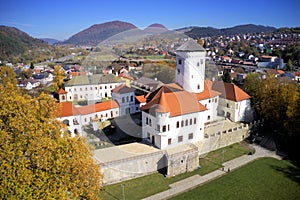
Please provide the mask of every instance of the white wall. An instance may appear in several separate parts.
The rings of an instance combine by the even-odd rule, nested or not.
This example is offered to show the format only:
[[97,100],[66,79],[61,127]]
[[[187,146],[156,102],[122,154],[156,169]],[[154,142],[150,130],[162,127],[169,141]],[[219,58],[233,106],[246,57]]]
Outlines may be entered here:
[[[156,137],[155,138],[155,144],[158,148],[163,149],[168,148],[187,143],[198,141],[204,138],[204,124],[207,117],[207,112],[205,111],[203,112],[199,112],[173,117],[169,117],[169,113],[163,114],[157,113],[157,116],[155,117],[145,112],[142,112],[143,138],[149,140],[147,141],[152,142],[152,136]],[[193,138],[191,139],[188,138],[191,133],[193,134]],[[182,136],[182,142],[179,141],[179,136]],[[167,144],[169,139],[171,139],[171,144]],[[148,132],[150,135],[150,139],[148,139]],[[164,125],[166,127],[164,132],[163,128]],[[177,122],[179,122],[179,127],[177,127]],[[194,123],[194,119],[196,119],[196,124]],[[148,117],[148,125],[146,123]],[[158,124],[160,129],[158,131]],[[183,126],[181,125],[183,120]],[[151,119],[151,124],[149,123]],[[187,120],[187,125],[185,124]]]
[[[131,114],[138,112],[137,110],[136,112],[135,100],[135,96],[134,92],[119,94],[121,93],[114,93],[113,91],[112,95],[112,99],[117,101],[120,107],[120,116],[123,116],[127,114]],[[128,113],[128,108],[130,112]]]
[[[206,122],[214,121],[216,119],[217,115],[217,110],[219,102],[219,96],[218,96],[211,98],[198,101],[203,105],[206,106],[207,110],[208,108]],[[210,116],[210,118],[207,117]]]

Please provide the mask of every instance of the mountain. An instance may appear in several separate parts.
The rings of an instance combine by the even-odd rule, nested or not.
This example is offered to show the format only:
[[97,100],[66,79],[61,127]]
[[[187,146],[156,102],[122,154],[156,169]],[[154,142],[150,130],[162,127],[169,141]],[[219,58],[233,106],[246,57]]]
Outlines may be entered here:
[[152,24],[145,28],[144,31],[147,33],[152,33],[156,34],[161,33],[168,31],[169,31],[164,25],[157,23],[153,23],[155,24]]
[[49,45],[43,41],[32,37],[17,28],[5,26],[0,26],[0,60],[5,60],[10,58],[13,56],[19,56],[25,53],[28,53],[28,50],[32,50],[36,49],[47,48]]
[[206,37],[210,36],[211,37],[223,35],[227,36],[230,35],[242,34],[253,33],[257,33],[266,32],[264,33],[271,32],[278,30],[274,27],[266,26],[250,24],[246,24],[248,25],[240,25],[229,28],[225,28],[219,29],[211,27],[194,27],[184,33],[186,34],[190,37],[195,38]]
[[84,45],[89,45],[94,46],[107,39],[111,37],[112,36],[127,30],[136,29],[137,27],[130,23],[119,21],[111,21],[113,22],[108,22],[94,25],[72,36],[67,40],[63,42],[63,44]]
[[41,40],[49,44],[50,45],[52,45],[59,42],[61,41],[55,39],[49,38],[38,38]]

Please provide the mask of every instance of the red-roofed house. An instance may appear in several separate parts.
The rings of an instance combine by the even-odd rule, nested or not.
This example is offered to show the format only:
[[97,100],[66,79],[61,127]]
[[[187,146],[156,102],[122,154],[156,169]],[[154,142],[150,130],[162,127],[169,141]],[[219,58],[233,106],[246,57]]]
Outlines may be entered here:
[[230,119],[235,122],[242,121],[251,121],[252,119],[252,111],[250,101],[250,96],[236,85],[231,83],[227,83],[220,81],[215,81],[213,84],[212,89],[221,93],[219,101],[218,115],[224,116]]

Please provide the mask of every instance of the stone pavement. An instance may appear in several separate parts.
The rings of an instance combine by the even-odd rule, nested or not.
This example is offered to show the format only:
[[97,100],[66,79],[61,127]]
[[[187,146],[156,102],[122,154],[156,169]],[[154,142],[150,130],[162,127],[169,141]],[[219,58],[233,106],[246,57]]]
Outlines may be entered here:
[[198,175],[198,174],[188,178],[182,180],[177,182],[170,185],[170,189],[167,190],[156,194],[146,198],[143,200],[161,200],[170,198],[187,191],[197,187],[200,185],[210,181],[224,175],[229,170],[227,169],[233,170],[242,166],[259,158],[266,157],[272,157],[277,159],[281,159],[281,157],[277,155],[276,155],[274,151],[270,151],[261,147],[257,145],[252,144],[251,146],[256,149],[255,150],[255,154],[251,155],[244,155],[240,157],[234,159],[227,162],[223,163],[224,169],[224,171],[220,170],[217,170],[203,176]]

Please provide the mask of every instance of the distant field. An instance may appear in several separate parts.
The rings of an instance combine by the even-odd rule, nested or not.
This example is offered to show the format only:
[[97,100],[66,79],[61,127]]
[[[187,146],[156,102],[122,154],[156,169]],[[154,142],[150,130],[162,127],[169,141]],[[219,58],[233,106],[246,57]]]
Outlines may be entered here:
[[195,199],[216,200],[238,200],[242,199],[259,200],[261,199],[282,200],[300,199],[300,169],[296,167],[289,162],[284,160],[280,161],[273,158],[262,158],[238,169],[220,178],[173,198],[175,200],[187,199],[191,200]]

